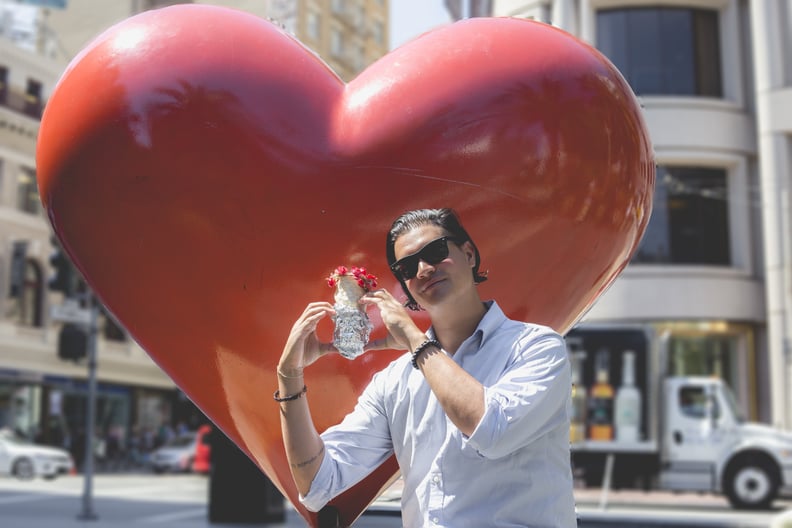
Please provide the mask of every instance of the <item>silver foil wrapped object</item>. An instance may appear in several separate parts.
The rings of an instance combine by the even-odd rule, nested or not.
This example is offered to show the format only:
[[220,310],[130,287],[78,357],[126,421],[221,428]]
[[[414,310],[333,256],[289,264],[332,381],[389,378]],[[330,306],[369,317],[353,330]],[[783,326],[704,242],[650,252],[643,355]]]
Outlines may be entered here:
[[333,337],[333,343],[343,357],[352,360],[363,354],[365,345],[368,343],[370,333],[373,327],[366,313],[358,308],[351,308],[347,306],[336,304],[334,307],[336,312],[333,318],[335,325]]
[[361,297],[365,294],[365,290],[360,285],[357,278],[352,275],[347,274],[336,277],[336,287],[334,295],[335,302],[334,307],[336,313],[332,318],[335,324],[333,339],[333,344],[343,357],[352,360],[363,354],[365,346],[368,342],[371,331],[373,327],[366,313],[366,307],[359,303]]

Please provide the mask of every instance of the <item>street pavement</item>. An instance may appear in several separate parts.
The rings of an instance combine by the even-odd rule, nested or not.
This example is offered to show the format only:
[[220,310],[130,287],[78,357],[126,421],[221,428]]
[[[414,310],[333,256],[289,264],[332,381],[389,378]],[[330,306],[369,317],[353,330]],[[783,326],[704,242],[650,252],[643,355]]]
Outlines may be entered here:
[[[87,511],[82,499],[84,481],[81,476],[67,476],[51,481],[40,480],[24,481],[0,477],[0,528],[127,528],[132,527],[203,528],[243,528],[248,527],[289,528],[306,526],[304,521],[290,505],[286,505],[284,522],[264,524],[213,524],[208,522],[208,477],[196,475],[100,474],[95,477],[93,498]],[[582,528],[615,527],[651,528],[655,527],[792,528],[792,500],[778,501],[775,511],[749,513],[732,510],[722,497],[706,494],[676,494],[661,492],[611,491],[605,497],[600,490],[578,490],[576,495]],[[385,492],[355,524],[356,528],[400,527],[401,522],[399,515],[399,489],[398,484]],[[93,520],[79,519],[83,513],[94,513],[97,518]],[[789,519],[788,524],[779,522],[784,515]]]

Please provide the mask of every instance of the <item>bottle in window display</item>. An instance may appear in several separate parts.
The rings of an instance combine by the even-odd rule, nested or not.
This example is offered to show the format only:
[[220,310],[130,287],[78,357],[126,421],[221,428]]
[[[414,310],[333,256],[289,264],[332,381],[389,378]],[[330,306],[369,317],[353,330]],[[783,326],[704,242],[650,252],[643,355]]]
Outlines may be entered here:
[[613,415],[614,399],[614,390],[610,382],[610,355],[609,350],[603,348],[598,351],[595,358],[595,370],[596,380],[590,391],[589,400],[589,413],[588,417],[589,427],[589,439],[597,441],[609,441],[614,439]]
[[634,442],[639,441],[639,432],[641,416],[641,395],[639,390],[635,385],[635,355],[633,351],[628,350],[623,353],[622,374],[622,381],[616,395],[615,404],[615,417],[616,437],[617,441]]
[[573,443],[583,442],[586,437],[586,414],[587,410],[586,405],[587,399],[586,388],[582,383],[581,369],[586,356],[586,352],[582,350],[578,350],[571,353],[571,364],[572,390],[570,420],[570,442]]

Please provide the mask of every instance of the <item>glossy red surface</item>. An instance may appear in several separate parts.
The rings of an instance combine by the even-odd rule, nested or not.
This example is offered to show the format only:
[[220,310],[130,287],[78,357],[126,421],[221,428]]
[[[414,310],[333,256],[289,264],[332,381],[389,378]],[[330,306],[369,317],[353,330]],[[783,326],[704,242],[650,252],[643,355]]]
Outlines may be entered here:
[[[385,264],[384,240],[391,221],[408,208],[455,207],[479,247],[491,280],[480,286],[483,298],[497,298],[511,317],[548,324],[564,332],[589,308],[628,263],[649,218],[654,180],[653,154],[638,103],[622,77],[597,51],[552,26],[518,19],[472,19],[434,30],[390,53],[345,86],[319,58],[272,23],[241,12],[203,5],[182,5],[140,14],[107,30],[74,59],[50,98],[41,124],[37,155],[41,198],[59,239],[96,292],[140,344],[206,414],[245,450],[294,503],[298,502],[281,441],[278,406],[271,399],[276,386],[275,366],[292,323],[309,301],[333,298],[323,278],[339,264],[367,266],[388,290],[399,291]],[[340,421],[372,376],[398,354],[369,353],[353,362],[337,357],[321,359],[306,375],[312,411],[320,431]],[[346,523],[355,519],[397,469],[392,458],[387,466],[334,501]],[[382,334],[381,321],[374,315],[375,337]],[[316,515],[299,509],[312,525]],[[319,330],[329,340],[329,322]]]

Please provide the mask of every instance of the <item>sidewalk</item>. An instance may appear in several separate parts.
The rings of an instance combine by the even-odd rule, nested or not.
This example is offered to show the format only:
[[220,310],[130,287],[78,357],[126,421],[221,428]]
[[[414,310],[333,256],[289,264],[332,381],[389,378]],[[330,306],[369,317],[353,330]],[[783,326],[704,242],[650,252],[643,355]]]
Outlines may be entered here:
[[[722,510],[730,508],[727,499],[722,496],[706,493],[677,493],[654,490],[650,491],[632,490],[610,490],[606,495],[601,488],[587,488],[585,489],[575,489],[576,502],[579,508],[609,510],[607,509],[633,508],[647,506],[672,509],[689,508],[700,510]],[[402,491],[402,480],[400,478],[377,499],[372,506],[386,508],[394,507],[398,509]],[[786,503],[786,507],[792,507],[792,503]]]
[[[610,490],[605,494],[601,488],[575,489],[576,504],[580,518],[585,521],[632,521],[639,525],[657,526],[657,522],[667,522],[666,526],[672,526],[676,523],[693,521],[702,526],[720,527],[727,526],[739,526],[743,528],[792,528],[792,499],[778,499],[774,511],[757,512],[733,510],[725,497],[709,493],[697,493],[693,492],[679,493],[655,490],[650,491],[632,490]],[[402,482],[400,478],[371,505],[370,510],[381,512],[394,512],[399,510],[402,488]]]

